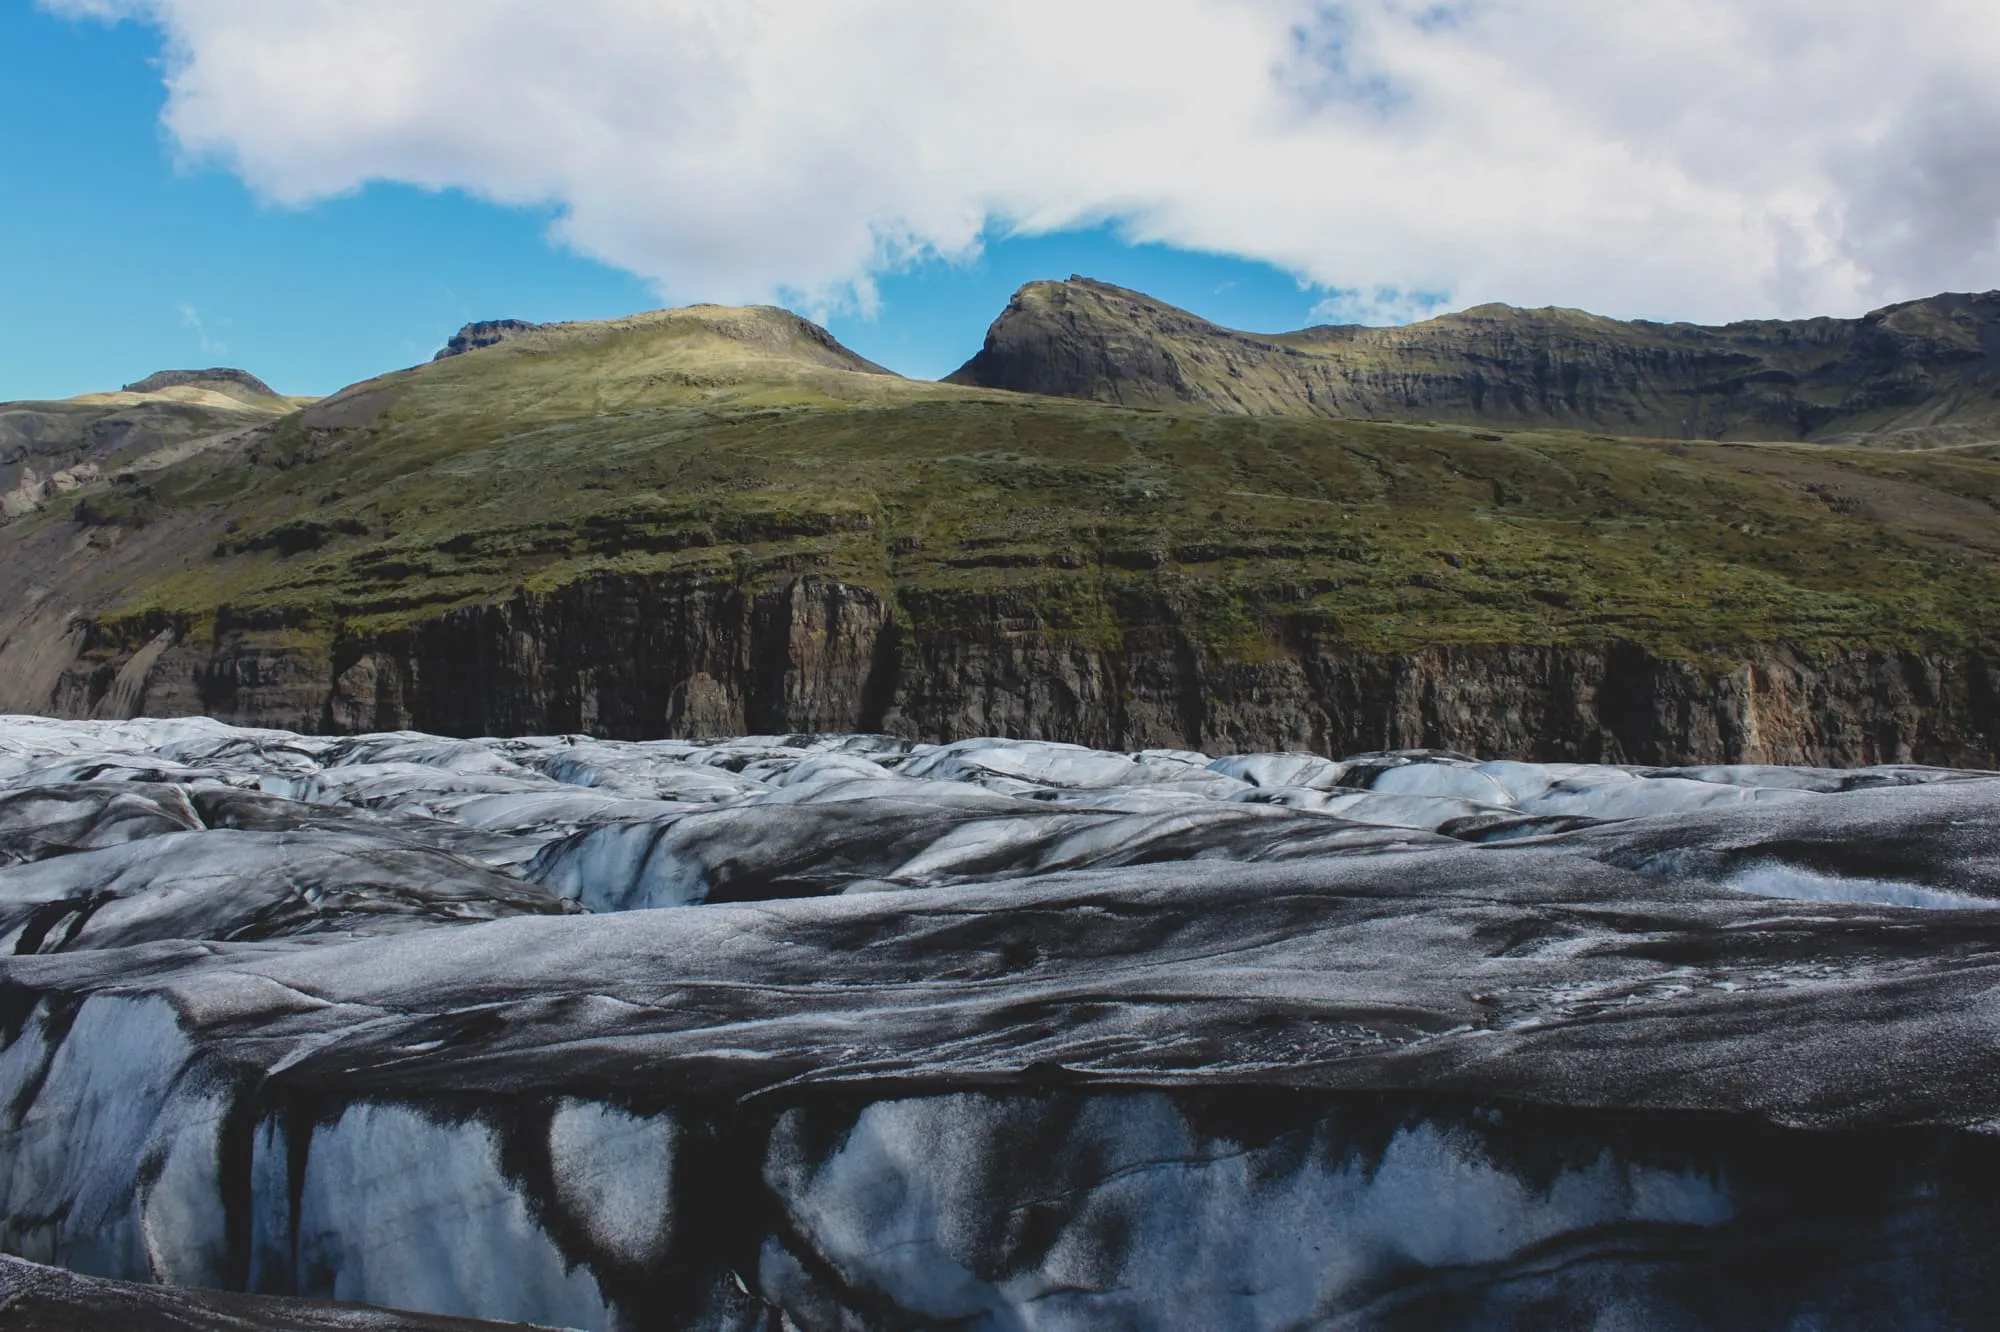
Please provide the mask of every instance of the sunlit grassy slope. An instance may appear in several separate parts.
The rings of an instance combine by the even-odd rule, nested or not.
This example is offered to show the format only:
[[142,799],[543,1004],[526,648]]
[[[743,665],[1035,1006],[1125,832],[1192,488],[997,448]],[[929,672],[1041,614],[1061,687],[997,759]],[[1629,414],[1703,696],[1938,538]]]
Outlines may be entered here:
[[268,427],[247,450],[198,457],[82,506],[0,530],[0,562],[11,542],[50,541],[50,524],[89,527],[103,546],[149,528],[184,532],[181,555],[91,586],[87,567],[64,576],[103,615],[161,611],[199,619],[219,608],[312,633],[393,628],[465,602],[610,572],[699,574],[757,584],[816,570],[896,595],[931,621],[988,621],[997,605],[1032,608],[1040,629],[1092,638],[1118,635],[1141,606],[1170,606],[1200,637],[1251,655],[1298,626],[1381,650],[1440,643],[1630,640],[1682,655],[1767,642],[1953,646],[1994,643],[2000,583],[2000,464],[1975,452],[1894,455],[1833,447],[1676,443],[1573,434],[1147,411],[900,380],[851,355],[814,327],[780,311],[699,309],[561,327],[367,382]]

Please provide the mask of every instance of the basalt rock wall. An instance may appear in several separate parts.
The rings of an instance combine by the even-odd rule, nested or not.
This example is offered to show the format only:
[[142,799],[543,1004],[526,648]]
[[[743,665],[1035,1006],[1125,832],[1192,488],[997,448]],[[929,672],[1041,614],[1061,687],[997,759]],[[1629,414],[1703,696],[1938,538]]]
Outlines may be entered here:
[[1758,762],[1845,765],[1903,761],[2000,767],[2000,667],[1984,653],[1758,647],[1697,661],[1659,655],[1633,643],[1441,646],[1400,653],[1353,650],[1327,626],[1272,615],[1264,642],[1209,645],[1166,595],[1119,606],[1116,632],[1076,633],[1051,626],[1030,598],[907,593],[897,597],[826,577],[807,576],[761,590],[700,578],[610,577],[445,612],[409,628],[331,641],[285,626],[223,616],[197,630],[170,617],[71,627],[78,654],[46,700],[10,699],[11,707],[74,717],[209,715],[235,723],[333,733],[406,728],[456,735],[582,732],[617,738],[878,730],[932,741],[986,734],[1069,741],[1107,748],[1293,749],[1336,753],[1423,747],[1529,759],[1653,763]]

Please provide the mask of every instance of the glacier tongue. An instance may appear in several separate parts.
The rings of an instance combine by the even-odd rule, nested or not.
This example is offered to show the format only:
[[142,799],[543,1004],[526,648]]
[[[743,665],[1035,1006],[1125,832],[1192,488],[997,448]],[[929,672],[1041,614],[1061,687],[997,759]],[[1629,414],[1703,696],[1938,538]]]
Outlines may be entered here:
[[407,733],[327,739],[193,722],[0,722],[0,1250],[87,1274],[580,1327],[1285,1327],[1795,1326],[1890,1308],[1900,1326],[1959,1326],[2000,1297],[2000,1079],[1990,1040],[2000,1015],[2000,776],[1933,769],[1629,768],[1490,762],[1430,751],[1356,756],[1115,754],[1047,742],[798,735],[625,744],[574,737],[462,740]]

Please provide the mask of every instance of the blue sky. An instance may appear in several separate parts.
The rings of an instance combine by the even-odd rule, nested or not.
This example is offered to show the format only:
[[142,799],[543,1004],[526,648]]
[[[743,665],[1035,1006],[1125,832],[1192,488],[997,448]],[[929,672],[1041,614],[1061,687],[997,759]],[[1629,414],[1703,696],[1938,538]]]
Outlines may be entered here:
[[857,350],[908,375],[937,376],[961,361],[1020,282],[1078,272],[1142,289],[1231,326],[1278,331],[1329,317],[1379,323],[1492,301],[1676,321],[1855,314],[1899,299],[2000,287],[2000,7],[1968,0],[1885,7],[1879,0],[1441,0],[838,0],[337,0],[0,0],[0,398],[71,394],[198,362],[237,363],[291,392],[319,392],[424,357],[469,318],[582,319],[695,300],[795,299]]
[[[661,304],[651,284],[550,242],[551,210],[492,206],[459,192],[380,184],[297,208],[261,203],[236,176],[211,164],[189,164],[161,128],[160,34],[148,26],[71,21],[11,0],[0,4],[0,233],[0,400],[65,396],[129,383],[159,368],[222,364],[250,369],[284,392],[319,393],[428,356],[470,318],[582,319],[619,315]],[[1277,330],[1305,325],[1322,294],[1268,264],[1121,241],[1110,227],[989,241],[971,262],[931,261],[880,276],[877,314],[830,318],[835,334],[868,357],[912,376],[939,377],[977,350],[987,324],[1021,282],[1078,272],[1142,289],[1233,326]]]

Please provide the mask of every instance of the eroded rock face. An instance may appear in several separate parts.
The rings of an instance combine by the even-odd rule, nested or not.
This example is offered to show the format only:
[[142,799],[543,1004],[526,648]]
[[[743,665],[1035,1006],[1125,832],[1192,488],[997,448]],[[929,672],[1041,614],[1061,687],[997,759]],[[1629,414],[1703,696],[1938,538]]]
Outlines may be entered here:
[[[0,719],[0,1104],[0,1250],[93,1275],[587,1328],[928,1326],[1797,1327],[1802,1319],[1960,1327],[2000,1298],[2000,1072],[1988,1057],[2000,936],[2000,775],[1934,768],[1636,767],[1484,761],[1446,752],[1199,754],[987,739],[932,746],[877,734],[622,743],[575,736],[466,741],[406,732],[332,738],[184,722],[79,723]],[[245,1327],[321,1326],[276,1306],[229,1306]],[[41,1286],[74,1308],[126,1292]]]
[[1138,627],[1110,647],[1050,632],[1028,598],[887,598],[868,588],[810,574],[754,596],[718,580],[606,577],[447,612],[411,628],[342,641],[326,652],[272,645],[272,625],[221,618],[198,635],[165,616],[112,631],[84,624],[56,646],[77,658],[32,705],[66,717],[205,715],[236,723],[334,734],[406,727],[462,736],[572,731],[631,741],[751,732],[880,731],[931,742],[994,734],[1115,748],[1294,749],[1331,753],[1428,746],[1541,761],[2000,765],[2000,679],[1985,653],[1763,647],[1704,662],[1657,655],[1634,643],[1442,646],[1407,652],[1363,652],[1316,633],[1269,644],[1250,661],[1206,649],[1167,599],[1132,611]]

